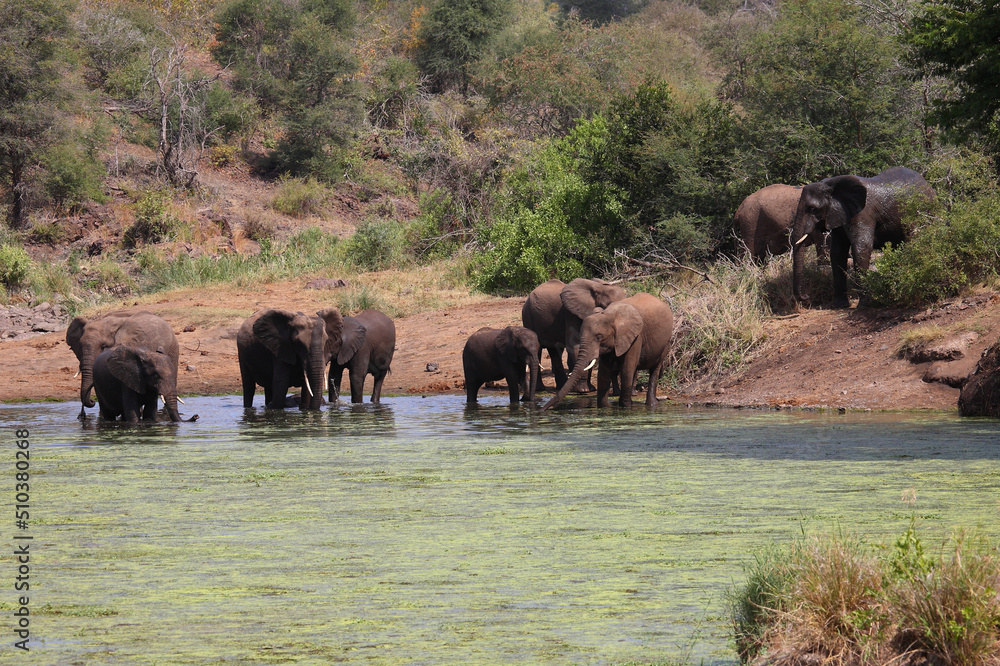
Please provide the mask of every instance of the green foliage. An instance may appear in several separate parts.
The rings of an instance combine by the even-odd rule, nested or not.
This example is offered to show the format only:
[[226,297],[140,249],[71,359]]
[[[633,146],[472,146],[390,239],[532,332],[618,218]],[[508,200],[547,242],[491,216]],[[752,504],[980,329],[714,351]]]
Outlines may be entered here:
[[889,23],[877,21],[865,6],[845,0],[792,0],[783,3],[775,21],[767,25],[751,25],[734,39],[723,41],[728,51],[720,56],[731,63],[722,86],[728,98],[738,103],[747,116],[745,144],[759,149],[746,152],[749,172],[763,184],[774,182],[794,183],[814,181],[838,173],[874,174],[891,165],[905,164],[921,151],[921,93],[912,71],[900,64],[902,54]]
[[314,177],[301,178],[289,177],[283,177],[279,183],[278,190],[270,205],[276,211],[297,218],[304,218],[310,215],[319,215],[326,205],[330,196],[328,188]]
[[860,279],[865,294],[872,304],[916,306],[959,294],[963,289],[1000,276],[1000,260],[995,249],[1000,246],[1000,195],[995,194],[979,200],[956,203],[950,212],[939,212],[916,230],[909,242],[897,248],[887,248],[875,264],[875,270],[861,274]]
[[32,264],[31,259],[23,248],[6,244],[2,244],[0,248],[0,281],[7,289],[21,287],[28,278]]
[[1000,58],[1000,43],[996,40],[1000,29],[1000,2],[996,0],[925,0],[920,3],[905,35],[905,40],[912,48],[912,60],[928,73],[946,78],[951,88],[934,100],[932,119],[953,131],[959,138],[980,137],[996,152],[1000,152],[1000,87],[997,83],[996,63]]
[[459,88],[464,94],[472,78],[472,67],[485,53],[490,42],[505,26],[511,16],[511,0],[438,0],[431,8],[420,27],[419,37],[420,41],[416,57],[417,64],[423,74],[430,78],[433,89],[440,91],[451,88]]
[[436,189],[422,195],[420,199],[420,214],[407,228],[405,233],[407,245],[416,258],[423,260],[434,260],[452,255],[466,238],[472,234],[463,229],[460,214],[450,193],[442,189]]
[[89,200],[102,202],[106,200],[102,187],[106,170],[99,158],[98,149],[108,137],[103,125],[96,125],[88,135],[79,136],[74,131],[64,140],[47,147],[41,158],[44,169],[43,184],[44,190],[58,208],[73,208]]
[[772,545],[753,555],[753,561],[744,567],[746,582],[732,591],[729,596],[732,624],[737,651],[743,664],[751,662],[765,646],[767,632],[786,603],[786,596],[794,580],[787,550]]
[[179,222],[169,210],[171,199],[169,192],[162,190],[150,190],[143,193],[133,205],[134,222],[124,231],[122,240],[125,247],[135,247],[144,243],[154,243],[169,238],[175,232]]
[[417,67],[410,60],[395,56],[389,56],[383,63],[373,79],[366,100],[368,120],[376,127],[389,128],[396,128],[404,125],[407,114],[415,112],[419,73]]
[[374,309],[392,316],[393,308],[370,287],[364,284],[337,291],[336,296],[336,307],[344,314],[355,314],[367,309]]
[[403,249],[404,237],[402,225],[393,220],[373,220],[362,223],[345,243],[344,254],[349,262],[361,268],[369,270],[382,270],[403,264]]
[[22,227],[27,221],[26,190],[38,157],[53,137],[52,128],[57,124],[58,106],[65,96],[60,78],[67,63],[68,53],[64,46],[69,33],[69,3],[62,0],[0,0],[0,81],[0,180],[9,209],[8,217],[13,227]]

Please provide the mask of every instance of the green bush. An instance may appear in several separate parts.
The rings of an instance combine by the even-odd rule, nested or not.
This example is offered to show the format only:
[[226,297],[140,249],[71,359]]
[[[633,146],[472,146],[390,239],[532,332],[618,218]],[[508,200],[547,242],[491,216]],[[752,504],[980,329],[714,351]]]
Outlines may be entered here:
[[278,212],[300,219],[312,215],[319,215],[328,201],[330,193],[326,186],[319,182],[315,177],[299,178],[286,176],[281,178],[277,193],[271,203],[271,207]]
[[163,190],[149,190],[142,194],[133,205],[134,222],[123,233],[123,244],[127,247],[136,247],[144,243],[154,243],[171,237],[176,231],[179,221],[168,211],[171,200],[169,193]]
[[0,248],[0,282],[8,288],[16,288],[22,286],[28,278],[31,270],[32,262],[26,251],[20,247],[4,244]]
[[375,220],[362,223],[351,237],[346,241],[344,251],[347,260],[358,267],[369,270],[382,270],[402,263],[404,238],[402,225],[392,220]]
[[859,276],[865,297],[874,305],[888,306],[893,305],[916,306],[957,295],[970,286],[996,278],[1000,273],[1000,256],[996,253],[1000,243],[1000,195],[995,194],[979,200],[960,202],[949,212],[940,212],[914,232],[910,241],[896,248],[887,248],[875,264],[875,269]]

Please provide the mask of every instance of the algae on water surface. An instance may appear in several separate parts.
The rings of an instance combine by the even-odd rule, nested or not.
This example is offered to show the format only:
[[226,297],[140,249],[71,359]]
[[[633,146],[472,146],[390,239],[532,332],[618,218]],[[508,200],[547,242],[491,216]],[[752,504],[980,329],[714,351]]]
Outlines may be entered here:
[[960,526],[996,530],[1000,482],[997,463],[999,425],[944,416],[783,414],[701,410],[561,410],[551,414],[489,401],[467,410],[459,397],[395,398],[380,407],[335,405],[320,413],[244,414],[237,397],[190,399],[187,409],[202,414],[199,422],[131,428],[76,422],[74,404],[0,408],[0,424],[32,428],[32,529],[38,565],[32,587],[32,662],[112,661],[164,663],[330,661],[396,663],[599,662],[677,658],[716,664],[736,662],[727,635],[725,593],[754,549],[817,528],[840,528],[876,540],[893,540],[916,514],[926,544]]

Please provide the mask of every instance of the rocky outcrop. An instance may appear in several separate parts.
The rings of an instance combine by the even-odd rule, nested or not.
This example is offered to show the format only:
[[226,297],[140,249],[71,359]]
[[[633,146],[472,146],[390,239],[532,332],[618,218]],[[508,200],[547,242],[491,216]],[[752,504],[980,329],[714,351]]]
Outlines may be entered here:
[[1000,417],[1000,340],[984,352],[978,363],[974,372],[968,377],[963,386],[958,402],[959,411],[964,416],[985,416]]
[[24,339],[65,328],[67,315],[60,306],[45,302],[33,307],[0,307],[0,342]]

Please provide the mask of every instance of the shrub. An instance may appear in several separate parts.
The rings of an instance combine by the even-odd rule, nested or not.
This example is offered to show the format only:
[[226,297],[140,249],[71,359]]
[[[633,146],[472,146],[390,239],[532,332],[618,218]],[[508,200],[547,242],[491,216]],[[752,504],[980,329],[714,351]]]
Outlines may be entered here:
[[40,243],[54,244],[60,242],[66,235],[65,231],[61,225],[56,220],[50,219],[34,221],[30,230],[29,237],[33,242]]
[[143,243],[154,243],[168,238],[175,232],[179,221],[169,212],[170,196],[165,190],[149,190],[141,195],[133,205],[134,221],[125,231],[123,235],[123,244],[127,247],[135,247]]
[[346,242],[345,251],[346,259],[358,267],[369,270],[382,270],[402,263],[403,247],[403,228],[399,223],[391,220],[375,220],[362,223]]
[[20,247],[4,244],[0,248],[0,282],[8,288],[17,288],[25,283],[30,273],[32,262],[26,251]]
[[253,209],[248,209],[243,212],[244,220],[243,234],[245,238],[259,243],[274,240],[277,229],[277,226],[274,220],[269,216],[260,211]]
[[367,309],[373,309],[390,314],[392,309],[386,301],[367,285],[358,285],[338,292],[336,302],[338,309],[344,314],[354,314]]
[[330,194],[328,189],[314,177],[301,178],[285,176],[280,180],[277,193],[271,203],[271,207],[278,212],[300,219],[310,215],[319,215],[329,198]]
[[997,277],[1000,272],[1000,257],[995,250],[1000,244],[1000,195],[996,194],[976,201],[957,202],[949,213],[940,212],[914,232],[910,241],[896,248],[887,248],[874,263],[875,270],[862,274],[859,279],[866,297],[874,305],[916,306],[959,294],[963,289]]

